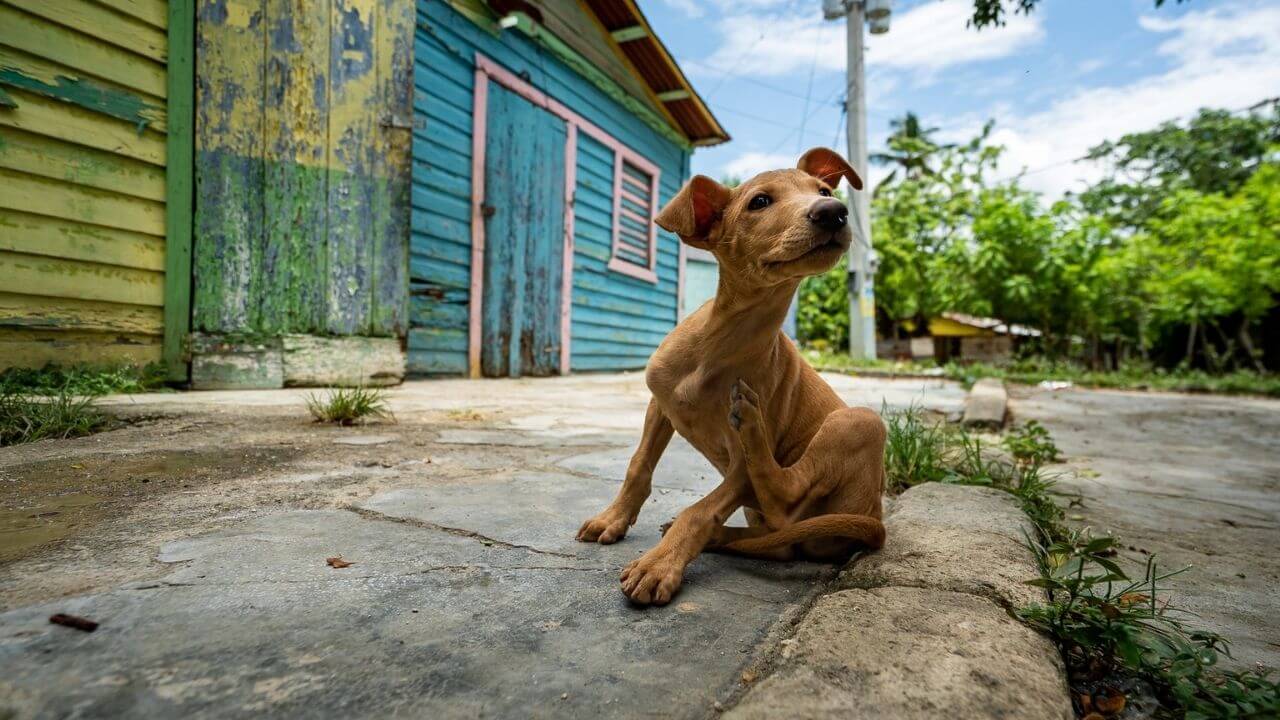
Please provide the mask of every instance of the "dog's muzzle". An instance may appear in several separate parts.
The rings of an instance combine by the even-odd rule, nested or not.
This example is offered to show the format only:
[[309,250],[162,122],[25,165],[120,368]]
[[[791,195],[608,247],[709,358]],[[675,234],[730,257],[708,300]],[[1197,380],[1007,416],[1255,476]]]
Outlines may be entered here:
[[807,214],[809,221],[815,226],[823,230],[834,232],[843,228],[847,225],[848,212],[847,207],[837,199],[831,198],[823,198],[812,205]]

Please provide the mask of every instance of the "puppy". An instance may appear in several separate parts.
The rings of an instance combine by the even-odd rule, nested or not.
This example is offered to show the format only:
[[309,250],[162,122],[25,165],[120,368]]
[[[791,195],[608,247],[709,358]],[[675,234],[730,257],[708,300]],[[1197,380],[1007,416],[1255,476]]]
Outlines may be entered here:
[[[621,572],[621,591],[637,605],[666,604],[679,589],[686,566],[704,550],[775,559],[845,559],[858,547],[881,548],[886,537],[881,519],[885,427],[871,409],[849,408],[805,361],[780,329],[798,284],[806,276],[823,273],[834,266],[852,242],[845,205],[832,195],[842,176],[856,190],[863,188],[860,178],[840,155],[822,147],[805,152],[795,169],[764,172],[732,190],[704,176],[694,176],[660,213],[655,221],[689,245],[713,252],[720,266],[717,296],[681,322],[665,339],[648,363],[646,379],[651,395],[640,442],[615,500],[580,527],[577,540],[607,544],[623,539],[650,493],[652,473],[674,432],[679,432],[723,474],[723,482],[706,496],[681,512],[667,527],[660,542]],[[740,507],[746,507],[747,527],[724,527],[724,522]]]

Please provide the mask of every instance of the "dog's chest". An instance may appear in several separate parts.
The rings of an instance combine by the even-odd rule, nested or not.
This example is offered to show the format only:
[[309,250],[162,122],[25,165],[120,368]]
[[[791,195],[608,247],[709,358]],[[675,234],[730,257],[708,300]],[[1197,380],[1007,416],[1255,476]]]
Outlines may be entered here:
[[675,430],[701,452],[718,465],[727,462],[729,428],[728,419],[730,386],[732,379],[704,368],[696,368],[678,376],[663,378],[664,382],[651,383],[651,390]]

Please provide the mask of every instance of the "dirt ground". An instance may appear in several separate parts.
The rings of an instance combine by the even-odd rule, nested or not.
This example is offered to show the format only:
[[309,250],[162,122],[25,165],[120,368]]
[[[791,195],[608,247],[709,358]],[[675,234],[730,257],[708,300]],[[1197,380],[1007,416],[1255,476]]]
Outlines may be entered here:
[[1130,568],[1137,569],[1152,555],[1164,569],[1190,568],[1167,582],[1173,604],[1191,611],[1187,623],[1214,630],[1232,642],[1233,657],[1225,664],[1244,668],[1258,663],[1280,669],[1280,473],[1280,400],[1193,394],[1068,390],[1053,392],[1017,386],[1012,391],[1011,409],[1018,420],[1037,419],[1047,426],[1066,457],[1068,468],[1079,471],[1061,475],[1062,488],[1082,495],[1084,503],[1070,511],[1074,523],[1117,535]]

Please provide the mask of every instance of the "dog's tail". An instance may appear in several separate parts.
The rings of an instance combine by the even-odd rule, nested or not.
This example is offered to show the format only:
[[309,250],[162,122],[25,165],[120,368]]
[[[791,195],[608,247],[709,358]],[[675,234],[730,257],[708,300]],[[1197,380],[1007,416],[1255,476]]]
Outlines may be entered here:
[[880,520],[867,515],[847,514],[827,514],[801,520],[785,528],[759,537],[734,541],[722,546],[727,551],[748,554],[754,554],[811,540],[830,537],[841,537],[854,540],[872,549],[880,549],[884,544],[886,535],[884,526]]

